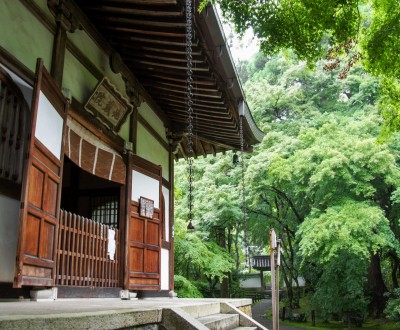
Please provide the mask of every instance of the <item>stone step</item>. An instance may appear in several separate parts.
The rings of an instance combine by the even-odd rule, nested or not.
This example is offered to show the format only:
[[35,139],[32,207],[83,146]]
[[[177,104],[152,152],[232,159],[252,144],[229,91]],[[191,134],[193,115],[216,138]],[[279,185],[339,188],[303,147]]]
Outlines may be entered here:
[[216,314],[220,313],[220,303],[218,302],[216,303],[210,303],[200,304],[192,306],[187,306],[181,307],[185,312],[189,314],[195,318],[198,318],[214,314]]
[[256,330],[259,328],[255,327],[238,327],[236,328],[232,329],[234,330]]
[[239,315],[235,314],[212,314],[214,315],[210,315],[198,318],[198,320],[208,328],[211,330],[230,330],[239,327]]

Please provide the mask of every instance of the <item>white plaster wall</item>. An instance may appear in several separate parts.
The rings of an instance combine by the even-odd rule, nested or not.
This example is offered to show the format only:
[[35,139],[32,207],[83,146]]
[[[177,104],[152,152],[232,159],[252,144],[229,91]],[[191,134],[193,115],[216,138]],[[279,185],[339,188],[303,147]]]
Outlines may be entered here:
[[18,230],[19,208],[19,201],[2,195],[0,195],[0,249],[1,253],[0,262],[0,282],[13,282],[14,274],[14,269],[16,253]]
[[37,119],[35,133],[36,138],[48,149],[59,159],[61,158],[61,148],[63,128],[63,119],[47,98],[42,92],[40,92]]
[[167,188],[163,187],[162,186],[162,191],[164,198],[165,204],[165,208],[164,212],[165,216],[164,218],[165,220],[164,224],[165,230],[165,235],[164,239],[167,241],[169,241],[169,220],[169,191]]
[[10,70],[6,67],[0,64],[1,67],[6,70],[16,84],[17,84],[21,91],[23,95],[25,100],[29,106],[30,107],[31,106],[33,90],[33,87],[31,86]]
[[159,181],[145,175],[141,173],[136,171],[132,171],[132,192],[131,197],[132,201],[137,201],[138,203],[141,196],[150,199],[154,201],[154,208],[160,208],[159,201],[160,198],[159,193]]
[[161,249],[161,290],[169,290],[169,250],[165,249]]
[[244,280],[240,280],[240,287],[245,288],[260,288],[261,286],[261,279],[259,275],[256,277],[254,277],[248,278]]

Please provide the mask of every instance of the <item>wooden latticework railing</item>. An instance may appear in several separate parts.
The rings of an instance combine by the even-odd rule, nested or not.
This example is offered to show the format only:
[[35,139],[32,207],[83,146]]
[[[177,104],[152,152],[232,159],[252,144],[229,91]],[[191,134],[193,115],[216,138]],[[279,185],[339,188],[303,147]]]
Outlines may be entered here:
[[119,231],[115,229],[115,242],[116,246],[114,260],[111,260],[107,253],[108,249],[108,226],[97,223],[89,219],[62,210],[60,216],[58,247],[57,273],[56,284],[64,286],[112,287],[119,287],[119,264],[118,260],[119,242]]

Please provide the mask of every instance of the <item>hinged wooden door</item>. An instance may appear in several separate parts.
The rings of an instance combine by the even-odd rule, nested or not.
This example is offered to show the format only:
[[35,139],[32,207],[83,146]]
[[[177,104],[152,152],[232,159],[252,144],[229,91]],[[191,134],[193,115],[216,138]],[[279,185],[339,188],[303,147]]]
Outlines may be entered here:
[[[162,179],[161,172],[161,168],[142,159],[135,156],[131,158],[130,167],[130,178],[128,178],[131,187],[128,187],[130,194],[128,201],[130,200],[128,216],[127,237],[127,270],[125,288],[132,290],[160,290],[161,286],[161,231],[162,227],[161,188]],[[139,195],[154,200],[155,204],[153,217],[149,218],[140,215],[140,210]]]
[[50,286],[54,285],[56,262],[56,249],[60,204],[61,184],[63,164],[63,141],[68,103],[55,83],[43,65],[43,61],[39,59],[37,63],[32,102],[29,149],[25,166],[22,189],[17,252],[14,287],[19,287],[23,285]]

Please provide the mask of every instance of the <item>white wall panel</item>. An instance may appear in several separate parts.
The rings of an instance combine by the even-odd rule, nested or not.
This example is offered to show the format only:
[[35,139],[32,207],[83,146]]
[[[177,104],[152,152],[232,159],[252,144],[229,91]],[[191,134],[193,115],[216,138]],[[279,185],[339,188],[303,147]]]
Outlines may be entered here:
[[169,250],[163,249],[161,249],[161,290],[169,290]]
[[169,191],[167,188],[163,187],[162,186],[162,191],[164,198],[165,204],[165,208],[164,212],[165,216],[165,221],[164,225],[165,229],[165,235],[164,239],[167,241],[169,241]]
[[132,201],[137,201],[138,203],[141,196],[149,199],[154,200],[154,207],[159,209],[159,181],[136,171],[132,171],[132,193],[131,197]]
[[59,160],[61,156],[61,149],[62,139],[63,119],[52,105],[45,95],[41,91],[40,93],[37,118],[35,133],[35,137],[53,153]]
[[19,201],[0,195],[0,215],[1,213],[0,222],[0,249],[1,253],[0,262],[0,282],[13,282],[14,276],[14,271],[16,252],[18,232]]

